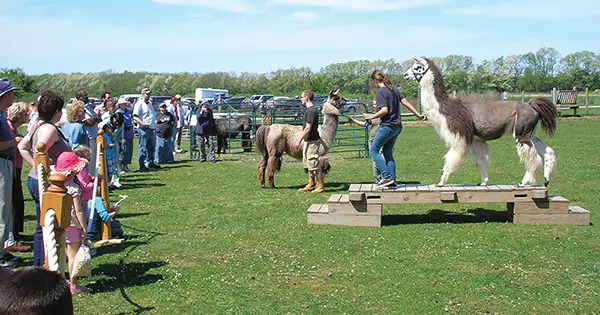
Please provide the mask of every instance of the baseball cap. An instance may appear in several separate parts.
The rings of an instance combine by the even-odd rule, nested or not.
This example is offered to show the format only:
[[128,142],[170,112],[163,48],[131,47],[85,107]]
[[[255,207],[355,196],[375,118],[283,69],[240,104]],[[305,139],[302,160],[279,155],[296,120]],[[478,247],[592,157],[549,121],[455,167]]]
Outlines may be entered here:
[[4,78],[0,79],[0,97],[6,93],[10,91],[19,89],[13,86],[12,85],[8,79]]
[[181,95],[178,94],[176,95],[175,96],[176,99],[181,99]]
[[144,88],[141,92],[141,94],[151,94],[151,90],[148,88]]

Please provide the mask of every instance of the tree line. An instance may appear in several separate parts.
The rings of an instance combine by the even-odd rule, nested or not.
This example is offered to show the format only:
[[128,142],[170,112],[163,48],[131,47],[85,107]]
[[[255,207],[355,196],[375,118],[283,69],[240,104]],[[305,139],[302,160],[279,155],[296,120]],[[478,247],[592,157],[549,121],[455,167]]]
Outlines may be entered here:
[[[20,68],[9,69],[0,67],[0,77],[8,77],[14,85],[23,88],[15,94],[18,100],[34,100],[42,90],[52,90],[60,93],[66,98],[71,97],[79,90],[86,89],[92,96],[99,95],[104,91],[110,91],[113,95],[137,93],[144,87],[150,87],[155,95],[172,95],[176,94],[193,97],[196,87],[228,89],[231,95],[271,94],[292,96],[300,94],[302,90],[311,89],[318,94],[326,94],[330,89],[339,88],[347,95],[362,95],[370,93],[369,76],[374,69],[380,69],[389,76],[408,97],[417,97],[418,87],[416,82],[403,80],[403,72],[412,64],[412,60],[398,61],[390,59],[373,61],[361,60],[330,64],[315,72],[308,67],[280,69],[268,73],[228,72],[188,73],[115,72],[110,70],[97,73],[67,73],[32,75],[28,75]],[[594,52],[585,50],[561,56],[557,49],[545,47],[535,52],[519,55],[512,55],[476,63],[472,56],[460,55],[453,55],[431,58],[442,71],[447,89],[467,92],[510,91],[548,92],[554,87],[561,89],[570,89],[574,87],[581,90],[587,88],[594,90],[600,88],[600,55]]]

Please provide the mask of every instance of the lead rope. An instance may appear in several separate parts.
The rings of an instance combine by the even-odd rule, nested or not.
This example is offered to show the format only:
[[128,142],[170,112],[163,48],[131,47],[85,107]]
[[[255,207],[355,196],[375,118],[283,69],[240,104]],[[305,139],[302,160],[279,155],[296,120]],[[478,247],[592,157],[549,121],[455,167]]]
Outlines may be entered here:
[[97,145],[95,165],[96,175],[94,179],[92,202],[91,206],[89,210],[89,215],[87,229],[88,232],[91,231],[95,210],[96,200],[98,188],[98,179],[100,172],[100,156],[101,144],[100,141]]
[[[355,133],[354,126],[353,128],[354,123],[352,123],[349,119],[349,123],[350,125],[352,138],[358,150],[359,156],[360,157],[361,153],[364,157],[367,154],[363,153],[363,148],[362,150],[361,145],[358,140]],[[341,115],[344,117],[351,118],[342,113]],[[368,125],[365,125],[365,128],[368,128]]]

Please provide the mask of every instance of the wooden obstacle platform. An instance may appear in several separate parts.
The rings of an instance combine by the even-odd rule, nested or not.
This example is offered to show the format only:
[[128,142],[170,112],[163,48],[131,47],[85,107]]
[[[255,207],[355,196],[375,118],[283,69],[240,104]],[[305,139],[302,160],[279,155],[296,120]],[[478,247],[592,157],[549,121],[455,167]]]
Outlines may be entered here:
[[440,187],[434,185],[414,184],[405,184],[399,185],[394,188],[376,188],[376,184],[351,184],[348,194],[334,194],[330,196],[327,204],[313,204],[307,211],[308,223],[380,227],[381,223],[383,204],[448,204],[471,203],[506,203],[508,214],[515,224],[547,224],[590,225],[590,212],[578,206],[569,206],[569,200],[559,196],[548,196],[547,188],[540,186],[493,185],[486,186],[464,185],[451,185]]

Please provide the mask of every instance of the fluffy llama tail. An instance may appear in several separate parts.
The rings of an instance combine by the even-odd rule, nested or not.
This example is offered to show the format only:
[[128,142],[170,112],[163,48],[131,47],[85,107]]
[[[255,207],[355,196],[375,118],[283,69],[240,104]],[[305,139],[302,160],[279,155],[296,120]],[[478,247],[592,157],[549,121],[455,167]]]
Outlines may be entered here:
[[554,104],[548,100],[544,98],[534,98],[529,101],[529,105],[539,114],[542,127],[546,133],[550,135],[554,135],[556,131],[557,124],[557,120],[558,112]]
[[256,134],[256,139],[255,137],[256,145],[256,149],[257,153],[259,153],[265,155],[267,154],[266,142],[268,134],[269,128],[268,126],[261,126],[257,129]]

